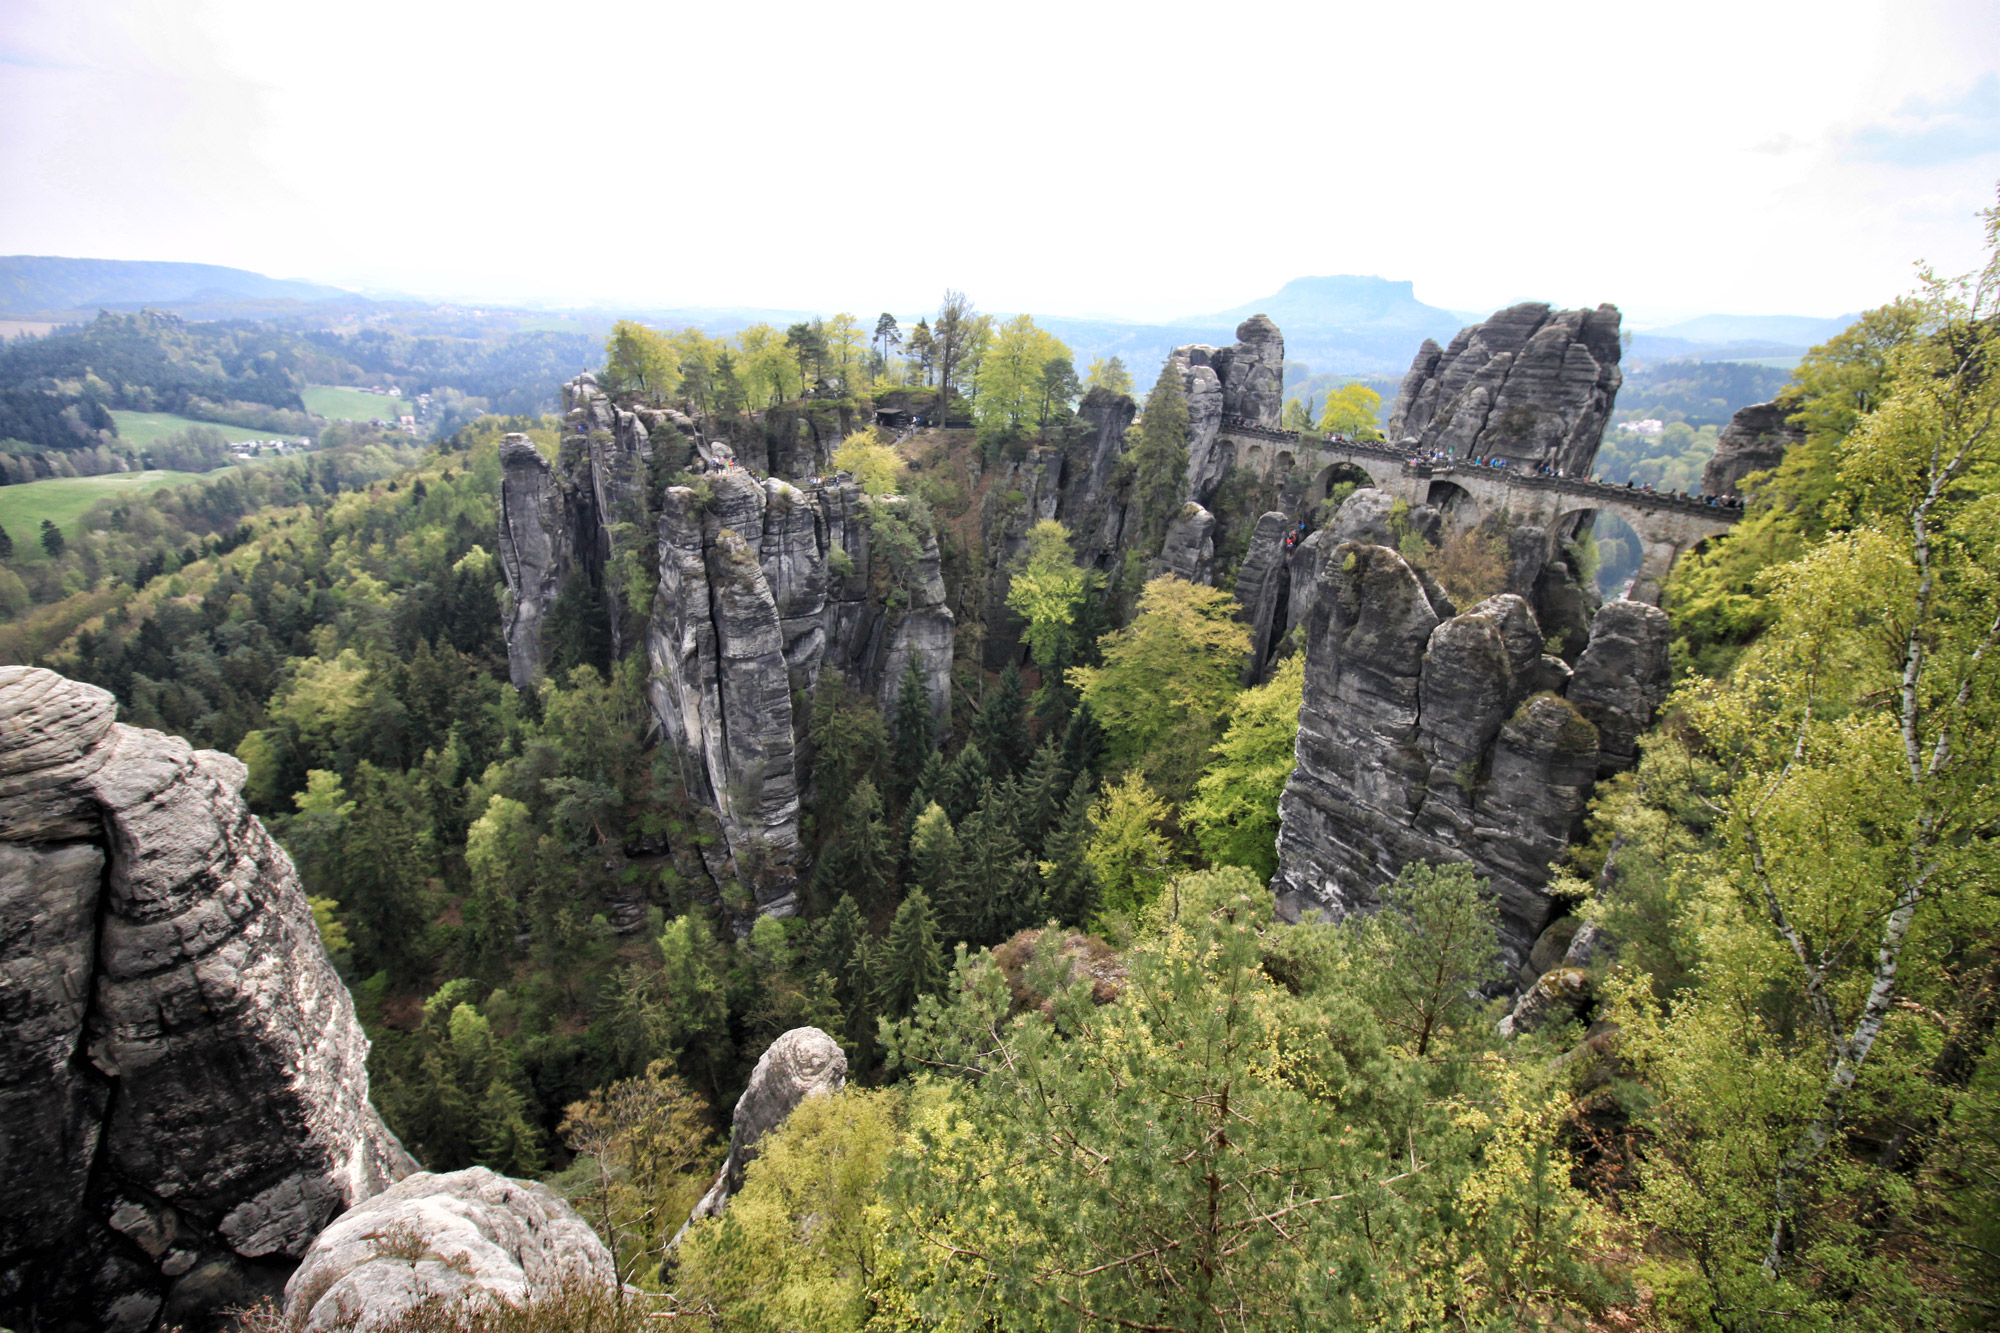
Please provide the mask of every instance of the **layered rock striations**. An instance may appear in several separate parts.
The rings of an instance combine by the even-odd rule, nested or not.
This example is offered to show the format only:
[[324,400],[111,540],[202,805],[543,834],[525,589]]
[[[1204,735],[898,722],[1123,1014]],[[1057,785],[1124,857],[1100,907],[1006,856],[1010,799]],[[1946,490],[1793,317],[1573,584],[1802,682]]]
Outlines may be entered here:
[[1588,474],[1620,384],[1619,311],[1609,304],[1590,310],[1555,311],[1545,303],[1523,303],[1498,312],[1483,323],[1466,327],[1444,348],[1426,339],[1403,380],[1388,426],[1388,438],[1415,449],[1450,451],[1461,457],[1483,456],[1560,469],[1572,477]]
[[1804,440],[1804,429],[1788,419],[1785,407],[1777,401],[1749,405],[1738,410],[1718,437],[1716,452],[1704,468],[1703,493],[1710,496],[1733,496],[1740,493],[1742,482],[1750,474],[1775,470],[1789,449]]
[[1503,593],[1457,615],[1395,551],[1385,546],[1344,539],[1326,550],[1305,608],[1306,678],[1294,772],[1280,801],[1279,870],[1272,885],[1288,918],[1316,910],[1333,919],[1376,906],[1378,889],[1409,862],[1467,862],[1488,881],[1502,911],[1502,942],[1517,965],[1555,913],[1546,889],[1551,863],[1579,830],[1595,781],[1634,762],[1634,741],[1664,697],[1667,685],[1665,616],[1655,607],[1620,601],[1600,609],[1576,669],[1544,651],[1543,630],[1524,598]]
[[0,668],[0,1010],[8,1019],[0,1040],[0,1323],[23,1329],[202,1327],[222,1308],[273,1294],[318,1232],[341,1211],[383,1189],[414,1166],[369,1104],[365,1038],[321,943],[293,865],[239,798],[246,771],[236,759],[116,722],[110,695],[41,669]]
[[[656,718],[676,752],[689,795],[717,814],[735,875],[749,884],[762,911],[784,913],[794,909],[793,887],[802,871],[798,833],[803,723],[793,704],[814,689],[824,668],[837,669],[891,713],[902,675],[913,660],[925,681],[940,727],[948,720],[948,686],[956,623],[946,601],[935,536],[924,534],[912,554],[877,548],[858,484],[838,480],[803,490],[777,478],[762,482],[737,468],[703,478],[703,491],[675,486],[663,492],[658,522],[659,573],[648,638],[650,696]],[[869,594],[878,578],[901,595],[883,600]],[[875,500],[892,513],[899,501]]]
[[714,1183],[692,1211],[690,1221],[721,1215],[731,1195],[742,1188],[749,1164],[756,1159],[762,1139],[777,1129],[806,1097],[834,1094],[845,1086],[848,1060],[838,1042],[819,1028],[801,1027],[780,1034],[760,1057],[733,1112],[729,1151]]
[[1282,415],[1284,344],[1280,330],[1266,315],[1258,314],[1242,322],[1236,330],[1238,342],[1222,349],[1198,344],[1175,348],[1171,362],[1179,368],[1189,412],[1187,494],[1195,502],[1207,505],[1235,462],[1232,445],[1220,438],[1224,416],[1239,418],[1267,427],[1278,427]]

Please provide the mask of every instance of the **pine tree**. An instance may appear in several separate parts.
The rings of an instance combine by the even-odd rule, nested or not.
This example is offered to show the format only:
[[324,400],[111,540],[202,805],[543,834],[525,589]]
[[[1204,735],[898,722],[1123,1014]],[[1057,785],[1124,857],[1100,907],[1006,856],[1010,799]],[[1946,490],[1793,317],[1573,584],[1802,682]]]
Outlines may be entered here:
[[1065,924],[1081,926],[1095,914],[1097,907],[1097,888],[1086,854],[1094,831],[1090,817],[1094,802],[1089,775],[1075,778],[1056,824],[1047,835],[1039,865],[1043,911]]
[[1072,712],[1062,740],[1062,761],[1064,771],[1072,780],[1094,772],[1105,745],[1105,736],[1088,705],[1081,704]]
[[504,1076],[496,1075],[489,1083],[477,1114],[476,1147],[479,1163],[502,1174],[519,1177],[535,1175],[543,1168],[543,1159],[538,1134],[527,1118],[528,1103],[521,1092]]
[[960,854],[938,903],[939,921],[947,939],[968,941],[976,946],[994,943],[1033,921],[1040,903],[1031,865],[1013,829],[1004,792],[989,782],[983,790],[981,803],[958,827]]
[[906,810],[921,810],[948,795],[952,765],[943,759],[941,754],[934,749],[926,760],[917,780],[910,793],[906,805]]
[[940,791],[933,795],[955,823],[966,817],[982,798],[983,790],[991,774],[987,759],[976,742],[969,742],[952,764]]
[[941,892],[954,872],[960,856],[960,845],[954,829],[944,810],[932,801],[915,820],[909,851],[911,883],[935,893]]
[[1158,552],[1170,522],[1180,507],[1188,461],[1189,416],[1179,366],[1169,357],[1147,398],[1131,458],[1135,471],[1134,495],[1140,510],[1138,551],[1148,557]]
[[12,560],[14,553],[14,543],[11,536],[4,527],[0,527],[0,560]]
[[914,652],[908,662],[900,683],[896,705],[890,755],[893,796],[899,806],[907,802],[935,752],[935,723],[927,686]]
[[836,895],[851,894],[860,903],[872,906],[882,901],[893,877],[893,849],[883,817],[881,800],[873,782],[864,777],[847,800],[813,877],[814,898],[823,903]]
[[1018,783],[1016,803],[1016,824],[1019,837],[1032,852],[1040,853],[1046,838],[1061,816],[1064,802],[1074,779],[1064,770],[1060,747],[1051,739],[1038,747]]
[[926,893],[920,888],[913,890],[898,908],[880,957],[876,994],[878,1010],[886,1017],[903,1017],[910,1013],[921,996],[938,992],[944,985],[947,973],[936,917]]
[[63,534],[52,520],[43,519],[40,528],[40,542],[48,556],[52,559],[60,557],[64,552],[66,544]]
[[857,945],[866,932],[866,924],[852,896],[843,892],[830,912],[815,925],[812,955],[816,968],[835,978],[837,983],[842,982]]
[[1027,701],[1023,682],[1018,668],[1010,662],[1002,672],[997,688],[989,694],[973,727],[973,740],[987,760],[995,778],[1011,777],[1024,766],[1031,752],[1031,741],[1023,717]]

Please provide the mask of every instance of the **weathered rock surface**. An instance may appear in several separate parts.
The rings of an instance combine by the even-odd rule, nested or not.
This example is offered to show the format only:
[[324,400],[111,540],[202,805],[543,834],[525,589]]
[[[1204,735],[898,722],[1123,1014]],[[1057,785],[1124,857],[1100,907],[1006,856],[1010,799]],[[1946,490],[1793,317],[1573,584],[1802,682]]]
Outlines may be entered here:
[[[739,468],[710,476],[706,499],[688,486],[664,491],[658,521],[659,578],[649,635],[649,693],[655,715],[676,751],[689,796],[717,813],[737,875],[748,882],[762,911],[793,912],[800,859],[798,820],[801,793],[794,692],[810,692],[824,667],[831,665],[891,711],[903,671],[913,658],[924,678],[941,728],[948,720],[948,687],[956,624],[945,598],[935,537],[925,535],[907,568],[888,552],[872,553],[864,499],[856,483],[835,480],[802,490],[776,478],[760,483]],[[875,559],[888,562],[887,578],[903,592],[902,606],[890,611],[868,597]]]
[[1467,862],[1487,881],[1501,909],[1503,946],[1518,965],[1550,919],[1549,866],[1577,832],[1597,777],[1632,763],[1632,743],[1663,698],[1667,679],[1664,616],[1655,608],[1616,602],[1598,614],[1601,641],[1581,654],[1591,669],[1572,680],[1564,663],[1543,653],[1544,633],[1525,598],[1503,593],[1455,616],[1395,550],[1351,539],[1333,544],[1318,565],[1313,592],[1303,599],[1306,675],[1295,771],[1280,801],[1279,869],[1273,883],[1281,912],[1291,920],[1312,909],[1334,918],[1375,907],[1379,888],[1409,862]]
[[1241,618],[1250,628],[1251,648],[1244,665],[1242,680],[1247,685],[1259,681],[1289,623],[1291,564],[1285,542],[1296,528],[1285,513],[1273,511],[1260,515],[1252,531],[1249,545],[1235,581],[1234,594]]
[[1587,475],[1620,384],[1619,311],[1608,304],[1593,310],[1554,311],[1546,303],[1525,303],[1497,312],[1485,322],[1464,328],[1445,349],[1426,339],[1403,382],[1388,425],[1388,438],[1419,449],[1454,450],[1459,457],[1496,456],[1536,466],[1561,467],[1568,475]]
[[0,1322],[25,1329],[150,1329],[170,1323],[205,1327],[219,1309],[273,1292],[317,1233],[341,1210],[380,1191],[414,1166],[369,1104],[365,1041],[346,990],[327,959],[292,863],[239,799],[246,769],[235,758],[115,722],[111,696],[43,669],[0,667],[0,1012],[8,1020],[0,1033]]
[[551,466],[525,434],[509,434],[499,447],[502,467],[498,548],[508,593],[505,633],[512,684],[527,690],[542,673],[547,659],[542,627],[576,561],[576,530],[566,495]]
[[578,1283],[613,1288],[618,1280],[613,1259],[601,1240],[570,1206],[541,1184],[500,1176],[484,1167],[441,1174],[418,1172],[347,1212],[318,1236],[285,1286],[283,1313],[306,1333],[365,1332],[382,1326],[426,1301],[520,1304]]
[[729,1152],[714,1184],[694,1209],[690,1220],[720,1215],[732,1194],[741,1189],[747,1167],[756,1158],[760,1141],[776,1129],[806,1097],[837,1092],[844,1088],[847,1069],[846,1056],[832,1036],[816,1028],[802,1026],[778,1036],[760,1058],[734,1110]]
[[1780,404],[1774,401],[1746,406],[1738,410],[1718,437],[1716,450],[1703,471],[1703,493],[1712,496],[1738,495],[1743,479],[1751,473],[1775,470],[1787,450],[1805,439],[1803,429],[1789,420]]
[[1079,560],[1102,571],[1114,566],[1124,545],[1128,506],[1117,485],[1117,466],[1123,456],[1126,436],[1136,415],[1137,405],[1131,397],[1094,387],[1085,394],[1078,407],[1078,418],[1086,430],[1064,469],[1060,518],[1070,529]]
[[1216,521],[1213,514],[1201,505],[1189,500],[1169,523],[1157,565],[1157,573],[1176,577],[1205,586],[1213,581]]
[[1175,348],[1171,356],[1180,371],[1189,413],[1187,496],[1206,506],[1235,462],[1233,446],[1219,436],[1224,415],[1275,428],[1282,416],[1284,344],[1280,330],[1266,315],[1258,314],[1238,325],[1237,343],[1224,349],[1198,344]]

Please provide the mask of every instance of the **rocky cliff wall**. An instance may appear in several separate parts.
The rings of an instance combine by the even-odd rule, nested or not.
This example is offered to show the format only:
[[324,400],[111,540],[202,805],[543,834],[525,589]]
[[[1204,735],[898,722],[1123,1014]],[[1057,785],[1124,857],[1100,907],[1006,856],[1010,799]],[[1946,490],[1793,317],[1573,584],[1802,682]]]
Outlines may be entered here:
[[1590,310],[1555,311],[1545,303],[1523,303],[1498,312],[1483,323],[1466,327],[1444,349],[1426,339],[1401,385],[1388,427],[1388,438],[1416,449],[1454,450],[1459,457],[1494,456],[1538,466],[1561,467],[1568,475],[1588,475],[1620,384],[1619,311],[1609,304]]
[[1194,502],[1207,505],[1235,462],[1232,445],[1220,438],[1223,416],[1235,417],[1276,428],[1282,417],[1284,342],[1277,325],[1261,313],[1241,323],[1236,330],[1238,340],[1231,348],[1191,345],[1175,348],[1171,360],[1180,370],[1189,412],[1187,495]]
[[1544,631],[1524,598],[1503,593],[1457,615],[1395,551],[1385,546],[1342,539],[1326,548],[1303,606],[1306,676],[1294,772],[1280,801],[1279,869],[1273,883],[1281,912],[1292,920],[1313,909],[1335,919],[1376,906],[1378,889],[1408,862],[1467,862],[1488,881],[1502,911],[1502,944],[1519,965],[1555,912],[1547,891],[1551,864],[1577,832],[1596,781],[1634,762],[1636,737],[1649,723],[1668,686],[1666,619],[1657,608],[1621,600],[1598,610],[1576,669],[1544,650]]
[[1743,479],[1752,473],[1774,470],[1788,449],[1804,441],[1804,430],[1789,420],[1783,405],[1774,401],[1746,406],[1738,410],[1718,437],[1717,448],[1703,471],[1703,493],[1712,496],[1738,495]]
[[385,1188],[414,1166],[369,1104],[365,1038],[322,946],[292,863],[240,800],[245,768],[231,756],[193,749],[180,739],[115,723],[112,696],[42,669],[0,667],[0,1015],[0,1324],[22,1330],[204,1328],[219,1309],[275,1293],[315,1235],[341,1211]]

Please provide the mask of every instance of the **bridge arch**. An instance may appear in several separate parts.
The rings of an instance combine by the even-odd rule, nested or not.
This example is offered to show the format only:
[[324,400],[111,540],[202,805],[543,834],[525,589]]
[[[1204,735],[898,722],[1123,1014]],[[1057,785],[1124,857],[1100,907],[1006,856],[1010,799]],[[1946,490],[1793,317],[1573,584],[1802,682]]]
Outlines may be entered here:
[[1315,504],[1323,502],[1334,487],[1350,483],[1358,487],[1374,487],[1377,483],[1368,470],[1353,462],[1342,460],[1336,460],[1325,465],[1316,474],[1309,495],[1310,500]]
[[1430,481],[1425,496],[1424,503],[1440,511],[1449,525],[1455,528],[1478,521],[1477,503],[1466,488],[1448,479],[1438,478]]

